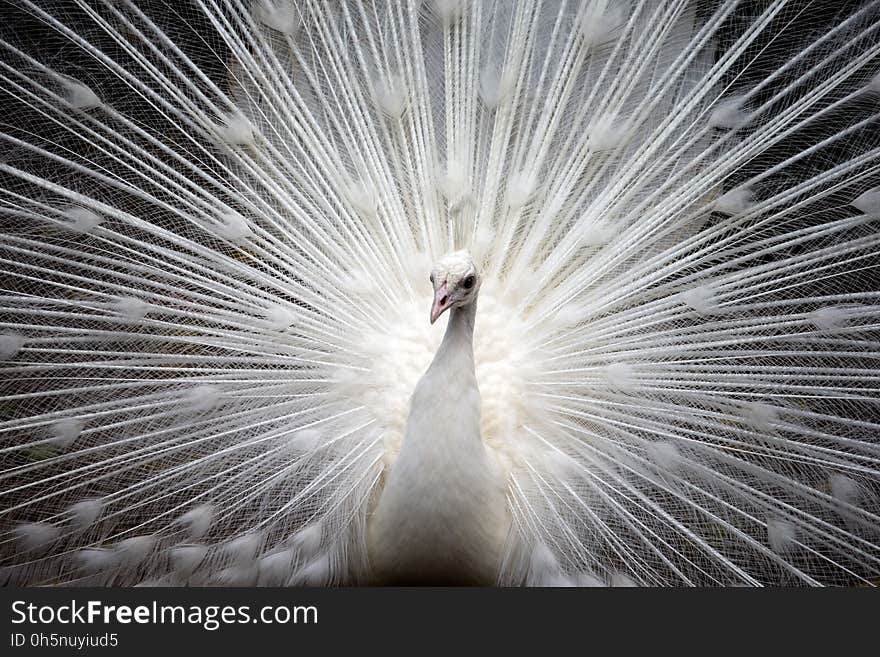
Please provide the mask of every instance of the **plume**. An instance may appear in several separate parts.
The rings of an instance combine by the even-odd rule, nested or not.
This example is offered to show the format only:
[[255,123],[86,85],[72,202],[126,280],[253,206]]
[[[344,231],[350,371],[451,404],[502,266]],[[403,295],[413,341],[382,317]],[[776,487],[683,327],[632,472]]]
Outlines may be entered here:
[[411,394],[442,339],[443,323],[429,325],[431,262],[449,250],[469,248],[483,275],[474,346],[484,442],[503,468],[513,525],[498,585],[858,585],[880,579],[879,251],[880,247],[880,4],[798,1],[466,0],[174,0],[16,0],[2,9],[0,53],[0,579],[8,584],[99,585],[339,585],[371,581],[364,527],[401,444]]

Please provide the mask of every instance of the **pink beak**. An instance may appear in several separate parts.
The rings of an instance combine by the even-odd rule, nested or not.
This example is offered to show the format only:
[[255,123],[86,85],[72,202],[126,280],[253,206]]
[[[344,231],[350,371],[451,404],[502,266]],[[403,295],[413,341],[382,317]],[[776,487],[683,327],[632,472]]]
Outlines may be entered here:
[[447,292],[447,284],[444,282],[441,286],[436,289],[434,298],[430,314],[430,323],[433,325],[439,316],[451,306],[451,300]]

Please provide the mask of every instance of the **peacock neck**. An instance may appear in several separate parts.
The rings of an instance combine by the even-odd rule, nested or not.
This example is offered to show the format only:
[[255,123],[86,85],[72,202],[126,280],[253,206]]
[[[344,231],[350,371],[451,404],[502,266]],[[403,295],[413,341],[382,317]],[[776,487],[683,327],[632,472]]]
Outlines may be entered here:
[[469,364],[469,368],[472,372],[474,366],[473,355],[473,339],[476,311],[476,299],[470,305],[452,308],[444,337],[435,357],[435,362],[445,362],[465,360]]

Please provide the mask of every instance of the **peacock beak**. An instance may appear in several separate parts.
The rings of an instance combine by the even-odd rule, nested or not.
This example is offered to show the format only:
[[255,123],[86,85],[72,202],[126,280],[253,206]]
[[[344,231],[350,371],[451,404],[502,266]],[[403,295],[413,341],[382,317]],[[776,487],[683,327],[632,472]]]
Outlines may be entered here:
[[430,323],[433,324],[441,314],[449,308],[451,304],[451,300],[448,294],[447,285],[445,282],[435,290],[435,295],[430,314]]

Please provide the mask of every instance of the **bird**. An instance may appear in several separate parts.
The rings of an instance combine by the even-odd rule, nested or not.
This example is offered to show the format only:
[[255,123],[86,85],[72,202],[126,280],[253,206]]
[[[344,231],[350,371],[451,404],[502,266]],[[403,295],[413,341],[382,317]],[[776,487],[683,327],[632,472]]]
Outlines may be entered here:
[[880,234],[880,4],[875,0],[357,0],[74,0],[63,4],[16,0],[0,7],[0,583],[12,586],[876,586],[880,580],[880,306],[876,281]]
[[480,432],[481,404],[474,363],[473,337],[480,280],[476,265],[468,252],[454,252],[441,259],[429,277],[435,290],[429,319],[432,324],[448,309],[451,314],[444,336],[433,360],[413,392],[403,441],[396,461],[383,488],[368,528],[370,562],[379,583],[416,583],[492,585],[497,579],[511,522],[505,500],[506,479],[498,461],[484,443]]

